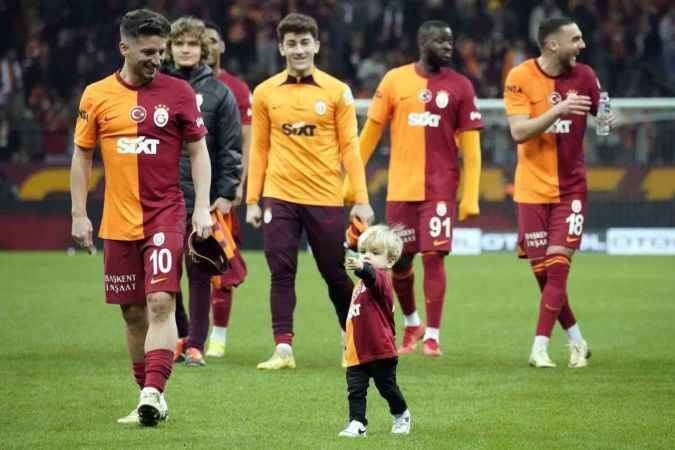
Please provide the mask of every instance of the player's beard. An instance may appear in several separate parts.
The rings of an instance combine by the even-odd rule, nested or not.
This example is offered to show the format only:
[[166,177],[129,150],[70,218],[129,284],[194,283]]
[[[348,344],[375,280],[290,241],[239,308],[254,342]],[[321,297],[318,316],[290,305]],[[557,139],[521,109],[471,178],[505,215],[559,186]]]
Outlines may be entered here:
[[434,70],[438,70],[442,68],[449,67],[451,63],[452,52],[447,59],[440,55],[432,51],[431,50],[428,54],[427,62]]
[[[576,58],[578,58],[578,55],[576,51],[570,51],[564,55],[559,59],[559,63],[562,70],[565,71],[571,70],[574,66],[576,62]],[[573,61],[574,58],[574,63]]]

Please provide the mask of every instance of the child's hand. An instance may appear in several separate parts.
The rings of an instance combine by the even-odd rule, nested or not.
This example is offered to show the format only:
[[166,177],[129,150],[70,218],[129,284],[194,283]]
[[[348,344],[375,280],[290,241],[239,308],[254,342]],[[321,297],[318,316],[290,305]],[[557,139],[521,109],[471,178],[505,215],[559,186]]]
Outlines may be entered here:
[[351,257],[351,256],[346,258],[345,263],[345,268],[349,270],[362,270],[364,266],[363,263],[360,258],[356,257]]

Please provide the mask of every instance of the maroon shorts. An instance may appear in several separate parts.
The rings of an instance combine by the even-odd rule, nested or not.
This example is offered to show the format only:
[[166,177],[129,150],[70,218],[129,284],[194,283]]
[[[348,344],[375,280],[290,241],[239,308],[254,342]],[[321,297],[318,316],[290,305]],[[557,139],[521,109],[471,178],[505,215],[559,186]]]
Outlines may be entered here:
[[153,235],[142,240],[130,241],[104,240],[104,274],[106,303],[113,304],[144,304],[146,300],[146,295],[155,292],[179,292],[181,275],[184,238],[183,233],[175,232],[158,232]]
[[452,234],[456,213],[456,204],[454,200],[440,201],[436,200],[430,201],[408,202],[388,201],[386,207],[386,219],[389,226],[402,225],[403,229],[399,234],[404,243],[404,253],[411,253],[436,251],[446,253],[450,252],[452,248]]
[[570,198],[559,203],[539,204],[517,203],[519,231],[518,236],[518,253],[520,257],[535,259],[545,257],[548,246],[561,246],[572,249],[579,249],[581,242],[586,211],[586,198]]

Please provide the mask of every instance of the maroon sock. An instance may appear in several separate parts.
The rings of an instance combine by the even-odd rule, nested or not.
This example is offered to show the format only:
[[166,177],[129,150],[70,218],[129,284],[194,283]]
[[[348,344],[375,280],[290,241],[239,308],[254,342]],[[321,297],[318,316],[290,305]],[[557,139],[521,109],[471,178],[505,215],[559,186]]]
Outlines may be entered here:
[[566,330],[576,324],[576,319],[572,310],[569,304],[569,300],[566,295],[564,304],[560,312],[558,319],[562,327]]
[[546,273],[547,280],[542,295],[540,304],[539,319],[537,324],[536,335],[550,337],[554,325],[565,302],[567,278],[569,273],[570,261],[567,256],[560,254],[552,254],[545,257]]
[[443,307],[446,288],[446,274],[444,264],[444,256],[438,253],[434,253],[423,254],[422,259],[424,270],[424,281],[423,286],[425,297],[427,326],[434,328],[440,328]]
[[145,385],[145,361],[141,362],[132,362],[132,368],[135,379],[141,390]]
[[164,392],[166,383],[172,372],[173,355],[173,351],[162,349],[156,349],[145,353],[145,387],[151,387],[155,388],[161,392]]
[[[576,320],[569,304],[569,300],[566,296],[558,317],[558,321],[565,330],[576,324]],[[532,269],[539,286],[541,292],[543,292],[547,280],[546,271],[544,260],[537,260],[535,261],[531,261]]]
[[227,289],[223,288],[221,289],[214,289],[212,295],[212,300],[213,326],[224,327],[224,328],[228,326],[231,309],[233,294],[233,289],[229,288]]
[[533,273],[536,279],[540,289],[540,292],[543,292],[547,280],[546,271],[545,260],[543,259],[536,260],[530,261]]
[[294,334],[295,333],[282,333],[274,336],[275,344],[287,344],[292,346],[292,342]]
[[413,267],[411,266],[400,272],[394,271],[392,276],[393,286],[400,304],[402,311],[404,315],[410,315],[416,311],[416,303],[414,289],[415,276]]

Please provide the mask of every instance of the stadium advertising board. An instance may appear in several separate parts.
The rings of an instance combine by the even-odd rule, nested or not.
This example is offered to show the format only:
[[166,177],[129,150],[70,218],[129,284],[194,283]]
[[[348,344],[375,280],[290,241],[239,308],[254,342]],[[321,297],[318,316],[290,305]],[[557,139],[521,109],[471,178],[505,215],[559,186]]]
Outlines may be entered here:
[[[591,252],[606,253],[612,255],[675,255],[675,228],[610,228],[607,232],[591,231],[584,233],[581,248],[582,252]],[[453,235],[453,255],[478,255],[484,252],[497,252],[502,251],[515,252],[517,244],[517,233],[509,232],[483,232],[477,228],[455,228]]]

